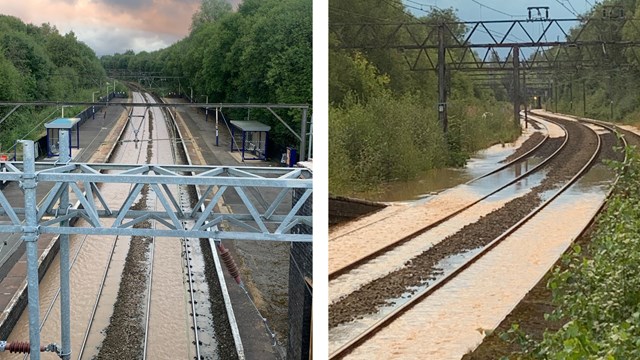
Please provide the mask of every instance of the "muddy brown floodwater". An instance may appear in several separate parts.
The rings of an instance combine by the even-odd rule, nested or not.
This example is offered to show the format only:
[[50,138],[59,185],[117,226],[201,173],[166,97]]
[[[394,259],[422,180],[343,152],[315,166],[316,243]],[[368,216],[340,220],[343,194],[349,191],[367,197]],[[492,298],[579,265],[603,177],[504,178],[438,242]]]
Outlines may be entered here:
[[340,324],[377,312],[381,307],[389,304],[389,299],[399,298],[406,293],[414,293],[417,288],[431,281],[442,271],[436,265],[445,258],[484,246],[512,226],[542,202],[543,193],[556,187],[570,178],[582,167],[592,155],[591,149],[596,147],[597,137],[592,131],[575,122],[562,121],[571,135],[566,147],[549,164],[550,169],[542,183],[534,188],[528,193],[512,200],[499,209],[493,211],[474,223],[466,226],[458,232],[448,237],[406,263],[404,267],[369,283],[329,306],[329,327],[333,328]]
[[[116,358],[125,359],[144,358],[145,325],[143,321],[146,313],[145,300],[148,294],[140,289],[145,289],[148,279],[148,260],[149,250],[153,239],[149,237],[133,236],[130,241],[129,251],[125,260],[125,265],[123,270],[118,293],[109,325],[104,331],[105,336],[96,359],[112,359]],[[147,123],[148,131],[145,163],[151,163],[153,155],[153,118],[150,113]],[[149,210],[147,202],[149,191],[149,186],[144,184],[138,200],[131,209],[135,210]],[[134,228],[150,228],[151,224],[148,220],[134,226]]]
[[[564,325],[564,321],[554,321],[545,318],[545,314],[550,314],[554,309],[551,291],[547,286],[551,271],[548,271],[526,295],[523,299],[499,325],[493,332],[485,337],[479,347],[464,356],[462,360],[474,360],[495,359],[510,355],[515,352],[522,350],[517,343],[506,342],[500,338],[501,334],[509,330],[514,323],[519,324],[520,328],[535,339],[541,339],[545,331],[555,331]],[[621,152],[613,150],[618,144],[613,134],[603,135],[603,149],[600,155],[601,159],[611,159],[622,162],[624,156]],[[587,249],[592,233],[596,228],[592,224],[589,229],[576,240],[577,244],[581,245],[583,249]],[[640,137],[631,133],[624,133],[627,143],[634,146],[640,145]],[[559,261],[554,264],[554,268],[563,264]],[[582,251],[587,255],[587,251]]]
[[[147,286],[149,281],[150,239],[144,238],[87,237],[71,236],[71,253],[79,253],[71,271],[71,312],[72,355],[79,356],[81,346],[97,296],[104,271],[108,268],[104,289],[97,307],[94,323],[89,334],[83,359],[99,358],[120,359],[140,358],[142,353],[141,340],[144,336],[144,314],[146,310]],[[154,282],[158,280],[165,285],[155,290],[162,293],[162,301],[152,302],[151,317],[161,314],[164,327],[157,327],[155,332],[149,336],[149,343],[158,345],[153,352],[153,358],[189,359],[192,346],[188,331],[188,301],[181,272],[172,272],[164,279],[161,271],[154,276]],[[148,122],[148,118],[133,117],[127,126],[122,139],[113,156],[113,161],[121,163],[172,162],[171,146],[168,142],[160,143],[157,138],[168,138],[165,121]],[[43,317],[59,286],[59,262],[56,258],[40,283],[41,313]],[[42,343],[59,341],[59,300],[57,300],[42,329]],[[174,246],[164,247],[167,251],[158,255],[159,246],[156,250],[157,260],[163,262],[155,266],[162,268],[181,264],[181,251],[176,251]],[[109,205],[121,204],[128,192],[114,184],[105,184],[100,188]],[[28,318],[25,310],[9,338],[10,341],[23,341],[28,338]],[[137,199],[136,208],[148,208],[147,199],[154,199],[152,191],[145,189],[145,193]],[[135,139],[146,139],[151,132],[157,134],[155,141],[131,141]],[[142,95],[133,92],[134,102],[144,102]],[[19,354],[7,354],[2,359],[21,359]],[[142,116],[144,109],[136,108],[133,114]],[[170,239],[176,244],[180,248],[179,239]],[[155,114],[156,121],[162,118],[160,114]],[[113,258],[108,258],[113,247]],[[47,359],[49,354],[43,354],[43,359]]]

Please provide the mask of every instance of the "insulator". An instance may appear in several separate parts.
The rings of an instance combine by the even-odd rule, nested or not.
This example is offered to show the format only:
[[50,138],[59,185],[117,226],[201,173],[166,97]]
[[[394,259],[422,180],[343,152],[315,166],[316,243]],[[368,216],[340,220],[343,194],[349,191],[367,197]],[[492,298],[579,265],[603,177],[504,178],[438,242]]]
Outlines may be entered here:
[[221,253],[220,254],[230,274],[236,281],[239,285],[241,282],[239,272],[239,270],[231,254],[230,254],[228,249],[224,248],[220,249]]
[[[9,343],[6,343],[5,347],[4,348],[5,351],[9,351],[11,353],[26,353],[26,354],[30,353],[30,343],[28,342],[13,342]],[[42,345],[40,351],[45,351],[45,347],[43,346]]]

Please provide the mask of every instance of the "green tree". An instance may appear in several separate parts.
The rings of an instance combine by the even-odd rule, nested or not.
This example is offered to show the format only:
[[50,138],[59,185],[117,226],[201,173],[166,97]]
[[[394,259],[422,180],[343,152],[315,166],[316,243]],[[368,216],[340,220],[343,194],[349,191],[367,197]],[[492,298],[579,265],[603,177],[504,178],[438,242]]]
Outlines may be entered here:
[[224,0],[202,0],[201,5],[198,11],[193,15],[191,29],[196,30],[201,26],[207,23],[210,23],[218,21],[230,13],[231,13],[232,9],[231,4]]

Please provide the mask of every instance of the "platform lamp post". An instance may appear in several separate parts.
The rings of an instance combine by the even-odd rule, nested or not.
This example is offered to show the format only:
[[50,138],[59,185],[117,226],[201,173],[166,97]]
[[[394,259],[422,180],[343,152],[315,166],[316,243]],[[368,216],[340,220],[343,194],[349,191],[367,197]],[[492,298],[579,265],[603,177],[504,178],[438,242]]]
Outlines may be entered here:
[[[219,138],[220,140],[218,129],[218,114],[220,113],[220,109],[218,108],[216,108],[216,146],[220,145],[219,144]],[[233,140],[232,138],[231,143],[233,146]]]
[[206,98],[205,102],[207,105],[205,109],[205,122],[209,121],[208,120],[208,95],[206,95]]
[[[101,91],[96,91],[92,93],[92,102],[95,104],[95,95],[99,93]],[[95,106],[96,105],[92,105],[92,112],[93,120],[95,120]]]
[[68,107],[72,107],[69,105],[61,105],[61,117],[64,118],[64,109]]
[[[207,106],[205,106],[205,122],[208,122],[208,111],[209,107]],[[205,102],[208,106],[208,95],[200,95],[200,97],[204,97],[206,98]]]

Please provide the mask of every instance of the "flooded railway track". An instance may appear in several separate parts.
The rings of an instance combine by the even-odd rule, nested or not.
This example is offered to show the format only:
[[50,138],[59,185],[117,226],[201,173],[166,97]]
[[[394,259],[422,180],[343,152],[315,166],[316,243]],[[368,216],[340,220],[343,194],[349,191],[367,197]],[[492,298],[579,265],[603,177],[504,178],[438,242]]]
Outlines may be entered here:
[[[408,312],[472,266],[506,239],[516,237],[514,233],[523,231],[523,227],[540,213],[548,213],[547,206],[561,202],[555,200],[573,186],[580,179],[589,177],[588,173],[598,172],[591,167],[601,159],[622,159],[611,150],[616,141],[612,128],[603,124],[586,126],[559,118],[553,120],[567,128],[568,139],[566,147],[559,156],[544,167],[545,177],[537,182],[531,191],[514,192],[501,201],[494,201],[499,209],[489,212],[485,209],[452,226],[456,219],[449,220],[410,241],[423,242],[408,251],[409,246],[402,245],[403,249],[358,267],[330,282],[330,348],[331,358],[342,358],[374,337],[381,338],[377,343],[377,347],[364,347],[360,355],[379,350],[396,355],[404,352],[393,352],[399,341],[395,336],[384,342],[384,336],[375,334],[392,325],[401,330]],[[454,229],[440,232],[447,226]],[[484,278],[491,279],[490,271]],[[431,354],[438,357],[443,354]],[[491,225],[499,222],[500,226]]]
[[[546,135],[542,136],[542,140],[520,155],[496,168],[457,187],[443,192],[432,201],[438,202],[445,198],[444,202],[449,202],[447,211],[434,213],[427,211],[428,206],[411,206],[395,211],[390,211],[385,215],[377,216],[373,222],[366,222],[356,227],[350,225],[348,231],[341,231],[335,236],[330,236],[329,247],[330,258],[329,267],[329,280],[333,280],[382,255],[459,214],[479,203],[501,192],[524,179],[530,178],[557,155],[567,145],[568,137],[564,129],[555,123],[542,120],[538,123],[543,125],[546,130]],[[375,242],[369,242],[367,247],[360,246],[363,239],[371,237],[367,232],[370,228],[376,227],[375,233],[382,234],[388,231],[384,225],[385,221],[393,221],[403,218],[416,218],[415,224],[403,225],[402,231],[386,239],[378,237]],[[363,230],[364,235],[359,234]]]
[[[121,358],[157,358],[214,359],[229,358],[234,354],[220,353],[219,348],[235,349],[234,345],[220,344],[230,339],[216,338],[218,332],[226,332],[215,328],[209,298],[209,288],[204,275],[204,262],[198,242],[193,239],[149,238],[75,236],[71,239],[75,253],[71,269],[72,283],[72,358],[82,359]],[[131,110],[129,123],[122,133],[114,154],[114,161],[145,163],[185,163],[179,154],[176,126],[161,108],[141,109],[135,108]],[[41,282],[42,304],[47,310],[41,324],[42,335],[55,334],[59,319],[53,314],[60,309],[58,296],[51,296],[57,286],[55,268],[49,271]],[[158,201],[152,189],[142,190],[135,206],[141,209],[154,209]],[[193,198],[196,192],[177,186],[171,189],[185,208],[199,200]],[[26,319],[20,319],[9,338],[23,339],[28,328]],[[121,191],[116,188],[105,189],[109,184],[104,185],[102,194],[116,198]],[[147,102],[156,101],[150,95],[135,92],[133,97]],[[150,220],[140,226],[156,226]],[[21,358],[20,354],[11,358]]]
[[[521,155],[491,171],[467,182],[463,185],[471,187],[476,185],[480,188],[488,189],[479,197],[421,229],[390,243],[378,250],[361,257],[356,257],[355,261],[329,272],[329,281],[335,280],[367,263],[388,253],[398,247],[460,214],[487,199],[497,194],[540,170],[560,152],[567,144],[569,138],[564,127],[558,126],[562,132],[562,136],[551,139],[547,130],[541,141]],[[348,232],[340,236],[349,236]],[[387,218],[383,218],[378,221],[383,221]],[[530,161],[536,159],[535,163]]]

